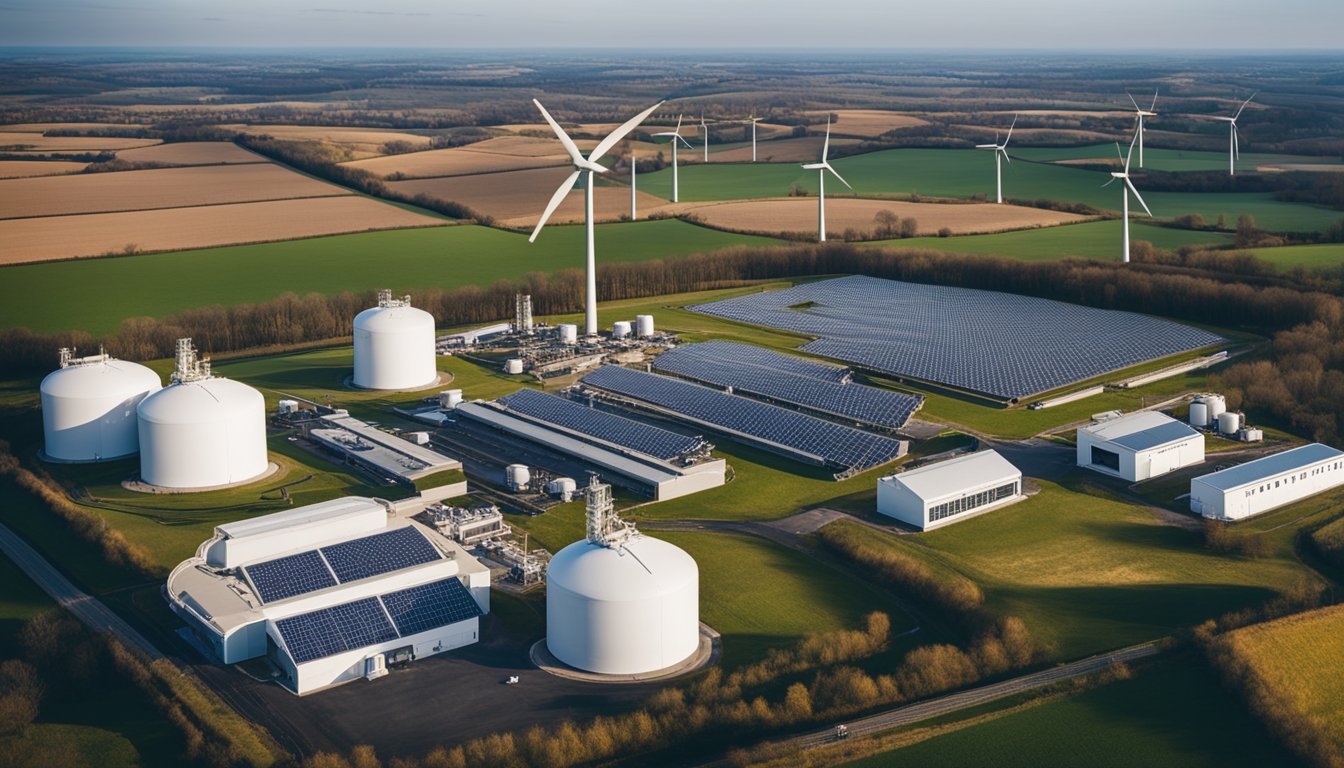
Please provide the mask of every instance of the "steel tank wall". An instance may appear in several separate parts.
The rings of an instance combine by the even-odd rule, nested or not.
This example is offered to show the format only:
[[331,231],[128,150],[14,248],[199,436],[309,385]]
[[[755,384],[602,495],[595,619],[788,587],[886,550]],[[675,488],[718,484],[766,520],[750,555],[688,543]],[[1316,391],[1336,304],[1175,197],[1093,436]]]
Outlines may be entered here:
[[414,389],[430,385],[437,380],[435,353],[435,326],[433,316],[418,308],[403,306],[399,307],[375,307],[359,313],[353,321],[354,345],[354,385],[361,388],[383,390]]
[[698,568],[689,554],[666,542],[641,536],[627,543],[625,552],[582,541],[569,545],[552,559],[547,571],[547,647],[558,660],[575,668],[597,673],[622,675],[647,673],[673,666],[694,655],[699,643],[698,596]]
[[257,477],[266,471],[268,463],[265,435],[265,416],[264,399],[256,390],[242,383],[226,379],[206,379],[172,385],[143,400],[138,408],[139,436],[141,448],[141,478],[145,483],[170,488],[203,488],[240,483]]
[[116,459],[133,455],[140,450],[136,411],[140,401],[161,389],[160,376],[147,367],[127,361],[109,360],[103,362],[57,369],[45,377],[40,386],[40,394],[44,433],[44,456],[55,461],[84,462]]

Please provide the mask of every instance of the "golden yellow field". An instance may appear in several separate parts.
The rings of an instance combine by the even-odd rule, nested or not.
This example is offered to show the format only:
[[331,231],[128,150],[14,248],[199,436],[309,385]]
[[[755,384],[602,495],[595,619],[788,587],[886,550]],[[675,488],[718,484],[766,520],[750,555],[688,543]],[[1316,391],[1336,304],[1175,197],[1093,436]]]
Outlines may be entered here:
[[[900,113],[882,110],[835,110],[829,114],[834,114],[837,118],[831,125],[832,133],[864,137],[875,137],[894,129],[923,125],[928,122],[923,119]],[[809,127],[813,131],[825,131],[826,113],[814,113],[812,117],[820,122]]]
[[115,128],[139,128],[145,125],[138,123],[102,123],[80,122],[47,122],[45,123],[29,123],[0,125],[0,132],[32,132],[41,133],[51,130],[105,130]]
[[117,150],[148,146],[160,143],[158,139],[145,139],[77,136],[65,137],[48,137],[39,132],[7,131],[0,131],[0,149],[7,151],[26,151],[41,152],[68,151],[72,152],[83,151]]
[[231,142],[216,141],[172,143],[119,151],[117,157],[123,160],[135,162],[150,162],[171,165],[197,165],[255,163],[268,162],[267,159]]
[[[619,123],[593,123],[571,124],[560,121],[562,126],[570,135],[577,134],[585,134],[597,136],[604,136],[619,126]],[[532,131],[543,132],[549,136],[551,132],[550,126],[543,122],[524,124],[510,124],[497,126],[501,129],[516,133],[526,131]],[[646,125],[646,130],[650,127]]]
[[0,179],[58,175],[77,172],[81,170],[89,164],[81,162],[26,160],[0,161]]
[[529,169],[568,164],[568,159],[558,141],[516,136],[494,138],[464,147],[423,151],[354,161],[345,164],[385,177],[398,172],[407,178],[422,178]]
[[[562,167],[392,182],[388,185],[397,190],[412,194],[424,192],[467,205],[477,212],[493,217],[506,226],[533,226],[555,189],[571,170],[567,167]],[[597,186],[594,211],[598,220],[614,220],[629,212],[629,188]],[[552,215],[551,222],[583,221],[583,192],[577,186]],[[666,203],[659,198],[639,192],[639,207],[642,214]]]
[[[758,162],[813,162],[819,159],[824,137],[812,136],[761,141],[758,133],[757,152]],[[710,162],[719,161],[749,162],[751,158],[751,146],[749,142],[744,145],[721,151],[716,150],[711,145]],[[854,139],[831,137],[831,148],[861,143],[860,140]],[[698,160],[702,155],[683,149],[684,156],[688,155]]]
[[1337,605],[1236,630],[1227,636],[1230,647],[1275,694],[1315,723],[1344,751],[1344,605]]
[[[919,235],[933,235],[946,226],[954,234],[970,234],[1058,225],[1083,220],[1082,216],[1050,210],[998,204],[937,204],[835,197],[828,197],[826,203],[827,232],[840,232],[850,228],[866,233],[876,229],[875,216],[881,211],[890,211],[899,217],[917,219]],[[680,207],[679,211],[691,213],[709,226],[737,231],[759,233],[816,232],[818,204],[816,197],[806,197],[696,204]]]
[[289,239],[371,230],[445,225],[446,221],[432,218],[364,197],[348,196],[84,215],[0,220],[0,241],[7,244],[0,252],[0,265],[99,255],[122,251],[129,245],[140,251],[174,250]]
[[395,141],[404,141],[416,146],[428,147],[431,138],[399,131],[351,127],[329,126],[274,125],[223,125],[225,129],[238,131],[251,135],[269,135],[278,139],[319,141],[344,147],[361,156],[381,155],[383,144]]
[[0,180],[0,219],[134,210],[352,194],[348,190],[285,169],[270,163],[258,164],[175,168]]

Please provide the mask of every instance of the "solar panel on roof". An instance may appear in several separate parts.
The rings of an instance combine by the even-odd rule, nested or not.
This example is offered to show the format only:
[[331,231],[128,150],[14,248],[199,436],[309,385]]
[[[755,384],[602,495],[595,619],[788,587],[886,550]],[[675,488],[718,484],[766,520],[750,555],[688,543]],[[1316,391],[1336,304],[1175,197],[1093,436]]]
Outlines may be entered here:
[[819,338],[803,347],[804,351],[898,376],[915,378],[1009,399],[1051,390],[1148,361],[1218,343],[1222,337],[1201,329],[1133,313],[1098,309],[1038,298],[981,290],[916,284],[861,276],[849,276],[692,306],[691,310],[719,317],[801,333]]
[[521,389],[496,400],[499,404],[525,415],[664,460],[670,460],[697,451],[705,445],[701,438],[683,435],[614,414],[597,410],[558,396],[529,389]]
[[273,602],[297,595],[335,586],[337,581],[316,550],[311,550],[245,566],[243,570],[263,603]]
[[303,663],[345,651],[397,639],[398,635],[377,598],[366,598],[347,603],[278,620],[276,626],[295,663]]
[[440,559],[439,551],[412,527],[406,526],[390,531],[323,547],[320,551],[341,583],[372,577]]
[[380,598],[401,636],[408,636],[482,615],[480,609],[465,586],[456,577],[413,587],[384,595]]
[[585,384],[655,405],[693,421],[710,425],[795,451],[847,470],[860,470],[879,465],[900,456],[904,446],[901,442],[805,415],[798,412],[733,395],[681,380],[615,366],[603,366],[582,378]]

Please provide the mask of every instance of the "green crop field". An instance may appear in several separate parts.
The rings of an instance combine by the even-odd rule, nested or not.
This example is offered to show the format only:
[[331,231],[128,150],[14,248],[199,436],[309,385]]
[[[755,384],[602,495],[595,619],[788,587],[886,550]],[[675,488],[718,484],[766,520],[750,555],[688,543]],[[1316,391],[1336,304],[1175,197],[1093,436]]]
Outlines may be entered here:
[[[1228,154],[1224,151],[1177,150],[1147,146],[1144,151],[1144,169],[1172,172],[1185,171],[1224,171],[1228,169]],[[1117,157],[1115,143],[1070,147],[1017,147],[1010,150],[1011,157],[1041,162],[1065,160],[1102,159],[1111,160]],[[1252,171],[1259,165],[1277,163],[1312,164],[1330,164],[1339,162],[1337,158],[1269,153],[1245,152],[1237,159],[1238,170]],[[1139,171],[1137,146],[1131,164],[1131,170]]]
[[[1122,237],[1121,222],[1117,219],[983,235],[969,235],[945,238],[923,237],[873,242],[875,245],[928,248],[950,252],[993,255],[1030,261],[1060,259],[1070,257],[1115,260],[1120,258]],[[1132,241],[1147,241],[1159,248],[1170,250],[1192,245],[1230,245],[1232,237],[1224,233],[1184,230],[1150,225],[1132,220],[1130,230]]]
[[[157,254],[0,267],[0,327],[27,327],[35,331],[83,329],[93,333],[112,332],[125,317],[161,316],[195,307],[264,301],[285,293],[365,291],[388,287],[402,292],[431,287],[445,289],[520,277],[529,272],[583,268],[583,229],[579,226],[550,227],[531,245],[525,235],[477,226],[454,226],[357,234]],[[630,262],[704,252],[734,245],[776,243],[768,238],[723,233],[672,219],[598,226],[598,257],[607,262]]]
[[1225,693],[1216,677],[1199,660],[1185,656],[1140,669],[1133,678],[1022,709],[908,746],[845,764],[850,768],[924,768],[992,765],[1002,768],[1032,768],[1045,765],[1113,766],[1124,768],[1135,765],[1181,768],[1286,765],[1293,760],[1273,744],[1266,730]]
[[1344,266],[1344,243],[1323,243],[1308,245],[1288,246],[1273,248],[1259,248],[1250,250],[1255,256],[1286,270],[1301,266],[1309,269]]

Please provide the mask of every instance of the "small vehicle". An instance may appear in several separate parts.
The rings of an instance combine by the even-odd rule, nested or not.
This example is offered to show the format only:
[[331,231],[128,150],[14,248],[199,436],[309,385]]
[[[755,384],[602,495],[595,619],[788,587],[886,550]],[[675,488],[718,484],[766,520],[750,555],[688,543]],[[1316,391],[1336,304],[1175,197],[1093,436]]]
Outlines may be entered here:
[[842,740],[848,738],[850,734],[847,726],[840,724],[834,727],[834,736],[835,740]]
[[517,675],[511,675],[506,679],[505,684],[508,685],[514,685],[520,683],[520,677]]

